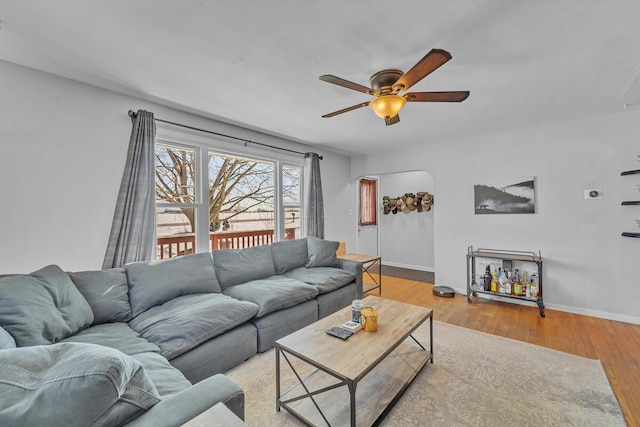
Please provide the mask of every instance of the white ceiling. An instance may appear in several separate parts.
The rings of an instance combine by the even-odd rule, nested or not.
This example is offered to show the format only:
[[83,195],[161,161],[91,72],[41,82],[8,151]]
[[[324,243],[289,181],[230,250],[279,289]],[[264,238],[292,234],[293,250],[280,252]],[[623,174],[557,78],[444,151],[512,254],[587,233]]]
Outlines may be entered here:
[[[640,82],[631,87],[640,69],[640,0],[413,0],[385,1],[306,0],[236,1],[210,0],[0,0],[0,59],[254,129],[348,153],[368,153],[441,140],[519,129],[621,112],[624,103],[640,103]],[[454,58],[414,86],[411,91],[471,90],[470,98],[461,103],[410,103],[402,109],[400,123],[388,127],[367,107],[324,120],[320,115],[369,100],[370,96],[319,81],[320,74],[333,74],[368,87],[370,75],[384,68],[397,68],[407,71],[432,48],[446,49]]]

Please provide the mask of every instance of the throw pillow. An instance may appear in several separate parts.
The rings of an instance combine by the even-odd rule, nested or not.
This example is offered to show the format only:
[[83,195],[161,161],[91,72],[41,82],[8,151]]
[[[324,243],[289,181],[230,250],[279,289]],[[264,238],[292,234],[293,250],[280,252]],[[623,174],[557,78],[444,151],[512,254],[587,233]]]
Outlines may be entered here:
[[79,426],[113,426],[125,424],[140,415],[159,402],[157,390],[140,363],[131,357],[117,350],[93,344],[77,343],[60,343],[51,345],[26,347],[0,351],[0,425],[13,426],[46,426],[55,425],[68,427]]
[[93,324],[98,324],[114,322],[128,322],[131,318],[131,307],[129,301],[127,277],[124,268],[114,268],[105,270],[76,272],[69,272],[68,275],[85,298],[93,310],[94,316],[94,320]]
[[312,236],[308,236],[307,241],[308,257],[306,265],[307,268],[318,267],[337,267],[337,259],[336,252],[340,242],[320,239]]
[[13,336],[18,347],[35,345],[52,344],[74,334],[92,323],[94,318],[92,309],[66,273],[57,266],[51,265],[28,275],[17,275],[0,278],[0,325]]

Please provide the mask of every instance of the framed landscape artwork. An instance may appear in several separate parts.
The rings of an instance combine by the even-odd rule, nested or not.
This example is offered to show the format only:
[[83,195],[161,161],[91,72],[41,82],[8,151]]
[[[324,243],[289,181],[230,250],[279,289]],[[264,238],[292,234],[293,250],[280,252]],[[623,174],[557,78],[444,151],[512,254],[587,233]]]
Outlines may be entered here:
[[476,214],[506,214],[535,213],[535,177],[523,177],[523,178],[507,180],[501,182],[497,182],[474,185],[474,205]]

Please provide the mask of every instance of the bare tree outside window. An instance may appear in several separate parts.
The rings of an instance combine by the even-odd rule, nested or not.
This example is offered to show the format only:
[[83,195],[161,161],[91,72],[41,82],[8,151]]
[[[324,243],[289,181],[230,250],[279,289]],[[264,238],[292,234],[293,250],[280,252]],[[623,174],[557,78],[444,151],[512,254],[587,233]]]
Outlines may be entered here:
[[[276,163],[211,152],[207,154],[207,169],[198,172],[198,151],[193,148],[156,144],[156,197],[158,217],[158,253],[161,258],[194,253],[196,238],[210,240],[211,249],[246,247],[269,243],[275,239],[275,190]],[[282,205],[285,215],[285,238],[290,239],[300,237],[301,202],[301,166],[282,165]],[[208,226],[209,236],[201,235],[203,227],[196,227],[197,218],[202,218],[202,213],[197,213],[206,206],[208,210]],[[206,194],[208,201],[195,200],[198,194]],[[202,192],[197,187],[206,181],[208,186]],[[242,235],[245,241],[237,240]]]
[[[274,196],[274,164],[218,155],[210,153],[209,158],[209,217],[211,232],[222,228],[233,219],[245,213],[262,213],[261,217],[269,220],[266,228],[273,228]],[[244,221],[250,221],[250,217]]]
[[[273,183],[274,169],[273,164],[233,157],[217,155],[212,153],[209,156],[209,221],[212,230],[222,228],[218,225],[250,210],[260,210],[273,212]],[[160,146],[156,147],[156,201],[184,205],[195,205],[195,156],[193,150]],[[187,206],[179,208],[190,223],[190,232],[195,231],[195,211]]]
[[[195,197],[195,154],[194,150],[188,149],[176,149],[163,146],[156,146],[155,152],[156,162],[156,202],[162,202],[174,204],[187,205],[183,207],[178,208],[187,219],[189,223],[189,228],[185,232],[192,232],[195,230],[194,225],[194,217],[195,213],[192,207],[196,202]],[[176,214],[176,209],[171,209],[170,213]]]
[[302,238],[300,223],[302,215],[301,208],[301,183],[302,168],[297,166],[292,166],[286,165],[282,167],[282,177],[283,205],[285,212],[285,219],[286,239]]

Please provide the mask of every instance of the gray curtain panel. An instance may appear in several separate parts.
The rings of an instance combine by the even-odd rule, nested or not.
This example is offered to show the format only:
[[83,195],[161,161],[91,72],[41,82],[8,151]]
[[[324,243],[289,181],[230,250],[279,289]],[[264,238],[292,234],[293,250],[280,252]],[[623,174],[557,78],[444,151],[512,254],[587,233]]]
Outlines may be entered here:
[[324,238],[324,209],[320,169],[320,156],[315,153],[305,153],[304,168],[304,210],[305,214],[303,223],[306,236],[313,236],[322,239]]
[[127,158],[114,215],[111,232],[103,264],[103,269],[119,267],[130,262],[154,259],[156,250],[155,175],[155,162],[154,145],[156,129],[153,113],[140,109],[132,118],[132,129]]

